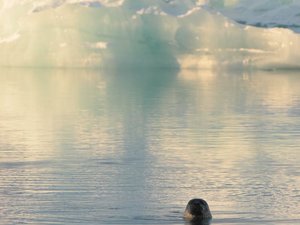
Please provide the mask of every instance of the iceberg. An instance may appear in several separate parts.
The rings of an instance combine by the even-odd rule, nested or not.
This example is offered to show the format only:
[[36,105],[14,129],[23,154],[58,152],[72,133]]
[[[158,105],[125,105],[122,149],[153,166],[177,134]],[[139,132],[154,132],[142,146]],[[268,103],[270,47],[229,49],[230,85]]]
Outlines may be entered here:
[[[286,13],[294,12],[293,6],[300,6],[299,1],[277,0],[262,1],[232,0],[125,0],[0,0],[0,67],[43,67],[98,68],[102,69],[111,68],[169,68],[192,69],[223,68],[298,69],[300,56],[300,36],[291,25],[298,23],[296,14],[288,20],[282,15],[276,16],[276,9]],[[269,15],[263,14],[262,9],[269,10]],[[258,6],[261,17],[257,16],[257,11]]]

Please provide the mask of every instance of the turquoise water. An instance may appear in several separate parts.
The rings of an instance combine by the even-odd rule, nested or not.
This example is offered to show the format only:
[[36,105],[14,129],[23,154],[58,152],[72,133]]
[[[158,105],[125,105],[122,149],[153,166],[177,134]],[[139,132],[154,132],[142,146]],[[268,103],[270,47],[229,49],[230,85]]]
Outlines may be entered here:
[[194,197],[203,197],[209,204],[214,218],[211,224],[271,224],[300,224],[300,72],[274,72],[166,71],[109,71],[59,70],[1,69],[0,77],[0,224],[59,224],[63,225],[80,224],[185,224],[182,213],[188,200]]

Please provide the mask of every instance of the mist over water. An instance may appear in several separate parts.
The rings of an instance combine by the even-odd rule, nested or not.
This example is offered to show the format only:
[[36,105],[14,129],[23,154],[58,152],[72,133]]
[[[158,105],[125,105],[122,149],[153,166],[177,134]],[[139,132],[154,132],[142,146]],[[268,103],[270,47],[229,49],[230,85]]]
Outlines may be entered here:
[[182,213],[188,200],[194,197],[202,197],[208,201],[214,218],[211,224],[299,224],[300,180],[300,157],[299,153],[300,139],[300,74],[296,72],[247,72],[185,71],[158,70],[112,71],[101,72],[94,70],[55,70],[1,69],[0,77],[0,224],[104,224],[184,224]]

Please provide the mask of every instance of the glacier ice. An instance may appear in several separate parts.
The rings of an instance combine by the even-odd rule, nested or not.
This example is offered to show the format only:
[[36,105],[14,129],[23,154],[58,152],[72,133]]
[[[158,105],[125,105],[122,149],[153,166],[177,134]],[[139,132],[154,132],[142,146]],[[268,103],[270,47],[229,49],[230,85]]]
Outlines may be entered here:
[[[0,66],[19,67],[42,67],[121,68],[149,67],[162,68],[189,68],[193,69],[225,67],[274,69],[279,68],[299,68],[300,50],[300,37],[298,33],[286,28],[279,28],[275,25],[290,24],[298,18],[282,19],[275,16],[275,9],[288,13],[287,7],[292,4],[296,6],[300,5],[299,1],[279,0],[266,0],[261,1],[233,0],[98,0],[0,0]],[[259,23],[256,8],[268,10],[268,15],[261,13],[261,19],[272,25],[273,29],[251,26]],[[242,11],[245,18],[236,17]],[[244,24],[237,23],[243,20]]]
[[300,0],[262,0],[258,1],[250,0],[212,0],[207,4],[207,8],[220,12],[224,15],[240,23],[258,26],[263,27],[279,27],[288,28],[298,32],[300,31],[300,19],[299,15],[300,7]]

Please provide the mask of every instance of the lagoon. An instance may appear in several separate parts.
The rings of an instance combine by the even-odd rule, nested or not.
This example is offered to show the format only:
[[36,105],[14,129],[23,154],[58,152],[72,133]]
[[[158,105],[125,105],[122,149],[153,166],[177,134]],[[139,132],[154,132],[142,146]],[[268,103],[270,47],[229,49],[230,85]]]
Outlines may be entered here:
[[189,199],[200,196],[208,201],[213,215],[212,225],[223,224],[229,225],[268,224],[273,225],[300,224],[300,73],[296,71],[178,71],[160,70],[142,71],[53,70],[49,69],[0,69],[0,224],[58,224],[62,225],[85,224],[93,225],[124,224],[152,224],[183,225],[182,213]]

